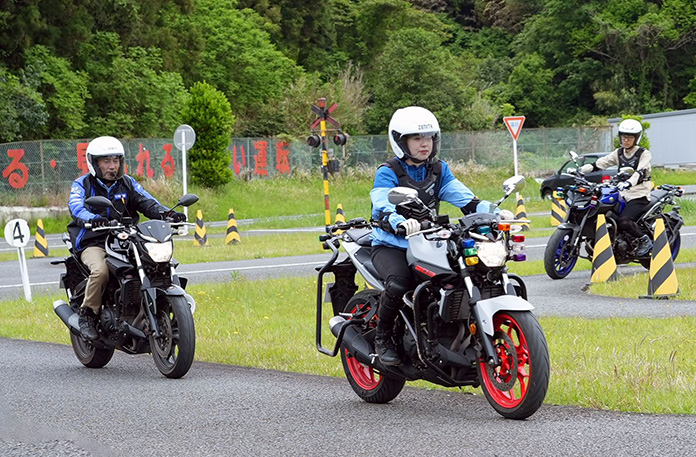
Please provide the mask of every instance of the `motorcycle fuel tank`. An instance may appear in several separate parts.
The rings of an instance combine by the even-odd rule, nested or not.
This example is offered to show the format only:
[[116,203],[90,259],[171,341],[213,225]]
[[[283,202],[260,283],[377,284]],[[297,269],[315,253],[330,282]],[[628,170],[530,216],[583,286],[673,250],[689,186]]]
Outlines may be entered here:
[[417,275],[422,277],[428,279],[440,274],[449,274],[453,273],[447,257],[447,246],[446,241],[440,240],[428,240],[421,234],[413,237],[409,239],[409,246],[407,252],[407,260],[410,267],[414,269]]

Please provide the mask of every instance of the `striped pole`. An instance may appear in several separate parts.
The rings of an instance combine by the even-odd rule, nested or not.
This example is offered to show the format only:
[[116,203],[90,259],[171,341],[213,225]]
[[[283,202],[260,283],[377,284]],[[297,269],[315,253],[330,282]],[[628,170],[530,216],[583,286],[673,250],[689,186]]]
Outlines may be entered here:
[[194,238],[194,245],[201,246],[205,246],[209,245],[207,238],[206,231],[201,209],[197,211],[196,224]]
[[554,198],[552,199],[551,218],[551,226],[557,226],[564,222],[567,215],[567,206],[564,200],[559,200]]
[[667,298],[677,295],[679,291],[678,283],[668,240],[665,231],[664,220],[660,218],[656,220],[649,275],[648,294],[639,298]]
[[238,229],[233,209],[231,208],[229,209],[228,218],[227,231],[225,241],[226,245],[233,244],[237,244],[241,243],[240,235]]
[[591,283],[611,281],[617,279],[617,267],[611,244],[611,240],[607,229],[605,215],[599,214],[597,217],[593,258],[591,278]]
[[35,241],[35,246],[33,254],[33,257],[46,257],[49,255],[49,251],[42,221],[42,219],[37,219],[37,227]]
[[[522,195],[519,193],[517,193],[517,207],[515,215],[515,219],[527,219],[526,210],[523,199]],[[529,223],[519,223],[523,231],[529,230]]]

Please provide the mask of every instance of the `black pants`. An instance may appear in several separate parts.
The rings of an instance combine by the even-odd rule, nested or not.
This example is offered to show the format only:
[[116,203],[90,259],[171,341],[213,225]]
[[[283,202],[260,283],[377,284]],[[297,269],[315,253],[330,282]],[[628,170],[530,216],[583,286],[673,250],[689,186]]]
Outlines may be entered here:
[[617,219],[618,228],[622,231],[638,238],[644,235],[643,231],[639,227],[636,222],[644,212],[649,204],[649,200],[646,196],[642,198],[639,198],[628,201],[625,207]]
[[381,277],[385,279],[385,292],[382,294],[378,311],[378,316],[380,320],[386,324],[392,324],[397,315],[399,310],[403,307],[403,297],[406,292],[415,288],[417,282],[407,263],[406,256],[406,251],[401,249],[378,245],[372,248],[371,258],[374,265]]

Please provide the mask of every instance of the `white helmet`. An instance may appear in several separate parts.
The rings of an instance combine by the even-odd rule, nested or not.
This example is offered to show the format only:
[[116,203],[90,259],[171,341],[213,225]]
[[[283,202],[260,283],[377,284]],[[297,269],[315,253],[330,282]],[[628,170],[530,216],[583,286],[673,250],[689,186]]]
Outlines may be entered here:
[[440,144],[440,129],[438,121],[432,112],[424,108],[416,106],[412,106],[399,109],[394,113],[390,121],[388,129],[389,140],[393,151],[398,158],[406,157],[411,159],[411,155],[406,143],[407,136],[416,134],[423,135],[432,135],[433,139],[433,147],[432,152],[428,158],[428,162],[432,160],[438,152]]
[[643,129],[641,124],[638,120],[632,119],[626,119],[621,122],[618,127],[618,131],[619,135],[624,134],[630,134],[635,136],[636,140],[634,145],[638,145],[642,136]]
[[86,151],[86,160],[89,171],[94,177],[102,178],[102,173],[97,164],[97,160],[102,157],[116,156],[119,157],[120,165],[117,174],[117,179],[125,175],[125,155],[122,143],[116,138],[109,136],[103,136],[93,139],[88,145]]

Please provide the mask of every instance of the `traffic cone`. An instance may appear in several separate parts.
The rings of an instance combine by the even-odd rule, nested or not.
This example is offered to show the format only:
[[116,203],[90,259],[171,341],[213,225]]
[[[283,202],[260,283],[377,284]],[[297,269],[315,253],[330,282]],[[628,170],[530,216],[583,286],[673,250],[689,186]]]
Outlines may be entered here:
[[335,224],[340,223],[345,223],[346,221],[344,214],[342,205],[339,203],[337,206],[337,211],[334,222]]
[[656,221],[649,274],[648,295],[640,296],[640,298],[668,298],[677,295],[679,291],[678,283],[668,240],[665,231],[664,220],[659,217]]
[[230,243],[237,244],[241,243],[240,235],[237,227],[237,223],[235,217],[233,209],[229,209],[228,217],[227,232],[225,240],[225,244],[229,245]]
[[551,218],[551,226],[557,226],[564,222],[567,215],[567,206],[564,200],[554,198],[552,199]]
[[207,238],[206,231],[201,209],[197,211],[196,224],[194,238],[194,245],[205,246],[209,245]]
[[42,219],[37,219],[37,227],[35,239],[35,246],[33,254],[33,257],[46,257],[49,255],[49,251],[42,221]]
[[[518,193],[517,196],[517,207],[515,215],[515,219],[527,219],[526,210],[523,199],[522,195]],[[520,223],[515,225],[520,225],[523,231],[529,230],[529,223]]]
[[599,214],[597,217],[591,277],[591,283],[611,281],[617,279],[617,267],[611,244],[611,240],[606,225],[606,220],[604,214]]

